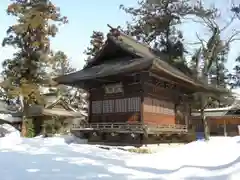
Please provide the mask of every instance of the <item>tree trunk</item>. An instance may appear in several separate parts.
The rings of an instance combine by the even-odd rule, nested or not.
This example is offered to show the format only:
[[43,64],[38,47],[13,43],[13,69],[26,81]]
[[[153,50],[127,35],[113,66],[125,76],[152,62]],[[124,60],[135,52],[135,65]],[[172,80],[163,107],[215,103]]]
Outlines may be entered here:
[[[220,85],[220,76],[219,63],[218,59],[217,58],[215,64],[216,62],[216,69],[217,67],[216,73],[217,87],[221,86]],[[217,100],[218,104],[219,109],[221,104],[221,103],[219,99]]]
[[204,98],[206,98],[202,93],[201,95],[201,117],[203,125],[204,131],[204,136],[205,140],[209,140],[210,132],[209,134],[209,129],[207,121],[204,110],[205,110],[206,103],[206,99]]
[[47,133],[46,132],[46,124],[43,124],[42,127],[42,135],[45,137]]
[[28,129],[27,125],[28,121],[27,123],[28,119],[27,117],[28,111],[28,105],[26,104],[24,99],[23,98],[22,107],[23,111],[22,122],[21,135],[22,137],[26,137],[28,133]]
[[27,135],[27,120],[25,116],[23,114],[22,120],[21,131],[21,135],[22,137],[26,137]]

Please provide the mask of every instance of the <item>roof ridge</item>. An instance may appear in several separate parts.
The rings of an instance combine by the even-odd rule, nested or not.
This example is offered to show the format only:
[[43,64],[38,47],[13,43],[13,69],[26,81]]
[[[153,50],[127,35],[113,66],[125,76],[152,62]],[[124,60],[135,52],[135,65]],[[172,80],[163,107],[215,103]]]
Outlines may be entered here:
[[108,26],[111,30],[115,30],[119,31],[120,34],[130,39],[135,41],[140,44],[146,47],[146,48],[150,48],[151,50],[151,47],[147,44],[143,42],[140,42],[133,38],[134,37],[127,34],[122,30],[117,28],[113,28],[112,26],[108,24]]
[[[125,33],[121,30],[118,28],[113,28],[113,27],[109,25],[107,26],[111,28],[110,33],[108,33],[108,39],[110,36],[110,38],[115,40],[116,41],[120,42],[125,41],[121,38],[125,38],[129,40],[134,42],[134,43],[139,45],[143,47],[144,48],[144,52],[142,52],[138,50],[137,50],[141,55],[146,57],[146,56],[150,57],[149,56],[153,58],[157,56],[152,52],[152,48],[145,43],[141,42],[138,41],[131,36]],[[137,49],[132,46],[125,42],[125,44],[129,45],[130,46],[134,49]]]
[[154,55],[151,51],[152,50],[151,46],[150,46],[144,42],[140,42],[133,38],[134,37],[127,34],[122,31],[120,31],[121,35],[122,35],[134,41],[137,41],[135,42],[142,45],[146,48],[149,49],[150,52]]

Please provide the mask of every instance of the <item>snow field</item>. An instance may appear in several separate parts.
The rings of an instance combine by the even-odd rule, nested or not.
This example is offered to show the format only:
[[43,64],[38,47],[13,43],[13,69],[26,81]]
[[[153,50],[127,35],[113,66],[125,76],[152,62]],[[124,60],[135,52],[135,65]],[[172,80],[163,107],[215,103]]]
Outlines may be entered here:
[[170,147],[167,145],[155,148],[156,153],[148,154],[138,154],[113,148],[106,150],[93,145],[88,145],[82,140],[77,139],[72,136],[60,136],[49,138],[36,137],[31,139],[21,138],[19,132],[12,127],[5,125],[2,128],[8,129],[8,134],[4,137],[0,139],[0,151],[1,169],[0,167],[1,180],[17,180],[21,179],[28,180],[56,180],[101,179],[105,180],[110,179],[118,180],[131,179],[138,179],[177,180],[240,180],[240,137],[213,137],[209,142],[199,141],[194,142],[184,145],[174,145]]

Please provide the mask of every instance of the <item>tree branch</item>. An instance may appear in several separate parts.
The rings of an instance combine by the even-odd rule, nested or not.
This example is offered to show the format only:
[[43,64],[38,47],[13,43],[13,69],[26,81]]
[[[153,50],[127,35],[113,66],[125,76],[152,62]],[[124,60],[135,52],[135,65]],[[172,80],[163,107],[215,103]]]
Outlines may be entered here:
[[233,22],[236,17],[236,15],[233,15],[230,21],[221,29],[220,28],[220,32],[221,32],[227,29]]
[[205,40],[200,38],[197,32],[196,35],[202,46],[204,49],[204,43],[207,43]]
[[240,35],[240,32],[240,31],[237,31],[231,35],[228,39],[225,45],[225,47],[230,45],[229,44],[235,41],[236,41],[240,40],[240,36],[237,38],[235,37],[239,35]]

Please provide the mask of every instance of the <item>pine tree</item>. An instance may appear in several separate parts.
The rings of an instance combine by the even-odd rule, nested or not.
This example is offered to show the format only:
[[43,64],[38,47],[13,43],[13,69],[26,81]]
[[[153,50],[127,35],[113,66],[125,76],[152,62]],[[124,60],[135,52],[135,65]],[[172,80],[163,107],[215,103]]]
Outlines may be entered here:
[[223,50],[223,51],[219,53],[211,69],[209,75],[210,73],[210,78],[211,84],[215,85],[219,87],[221,86],[222,87],[226,88],[227,83],[226,82],[226,78],[228,71],[225,66],[226,61],[227,63],[228,49],[227,51]]
[[236,64],[233,70],[234,70],[233,73],[229,73],[228,76],[228,86],[229,84],[232,89],[239,88],[240,86],[240,56],[238,56],[235,61],[236,63]]
[[[77,70],[71,66],[69,59],[65,53],[61,51],[57,51],[53,56],[52,58],[53,63],[52,63],[50,76],[52,77],[56,77],[65,75],[73,72]],[[58,96],[59,95],[64,96],[68,96],[71,88],[68,87],[64,85],[59,85],[57,89]]]
[[238,18],[240,21],[240,4],[236,5],[237,4],[232,4],[232,6],[231,10],[234,14],[235,12],[235,14]]
[[104,33],[103,33],[99,31],[93,31],[92,35],[90,37],[90,46],[88,47],[87,48],[83,53],[87,55],[86,61],[85,59],[86,62],[86,66],[85,64],[86,67],[90,61],[91,63],[91,59],[96,56],[96,55],[101,49],[104,43]]
[[53,63],[52,68],[53,72],[52,75],[55,76],[60,76],[68,74],[73,72],[77,70],[71,66],[70,63],[69,59],[65,53],[61,51],[57,51],[53,56],[52,59],[53,57]]
[[3,41],[3,46],[8,45],[15,47],[19,50],[14,55],[13,59],[6,60],[3,64],[4,68],[4,77],[5,81],[1,85],[9,91],[11,95],[19,96],[20,97],[23,110],[23,123],[22,134],[24,137],[27,133],[25,132],[27,119],[29,116],[29,107],[33,104],[41,104],[43,99],[42,98],[39,91],[39,86],[45,82],[46,68],[51,63],[51,59],[49,59],[50,49],[50,37],[55,37],[58,29],[54,22],[63,23],[67,23],[67,18],[61,16],[59,9],[49,0],[31,0],[25,1],[19,0],[15,0],[7,7],[7,13],[12,16],[16,17],[17,23],[9,27],[7,31],[7,37]]
[[[183,19],[191,15],[196,17],[209,16],[213,14],[216,9],[205,9],[199,0],[194,6],[190,0],[179,1],[177,0],[168,0],[160,1],[148,0],[144,0],[139,2],[139,7],[135,8],[131,7],[129,8],[122,5],[120,7],[133,17],[133,22],[129,23],[127,28],[126,33],[131,35],[141,42],[144,42],[150,45],[156,51],[160,51],[168,56],[168,62],[172,64],[173,63],[179,61],[186,65],[184,58],[185,49],[183,42],[183,35],[178,26],[182,23]],[[179,63],[175,64],[178,65]]]
[[[240,56],[238,56],[235,61],[236,63],[236,64],[233,70],[233,73],[229,73],[228,75],[227,82],[228,80],[228,85],[230,85],[231,89],[239,88],[240,86]],[[240,20],[240,4],[236,5],[237,4],[232,4],[232,6],[231,11],[236,15],[239,20]]]

